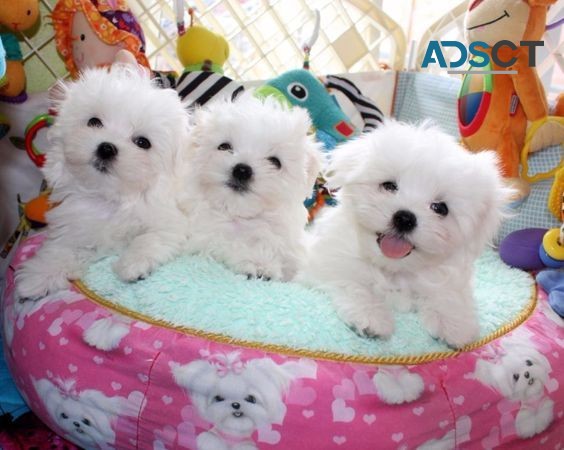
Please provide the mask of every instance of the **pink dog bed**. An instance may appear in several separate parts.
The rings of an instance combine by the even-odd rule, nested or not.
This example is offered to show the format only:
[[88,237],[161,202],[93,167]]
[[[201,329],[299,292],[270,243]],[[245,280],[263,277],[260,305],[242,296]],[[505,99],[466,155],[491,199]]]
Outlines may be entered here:
[[526,299],[522,310],[494,332],[461,353],[449,350],[415,355],[357,355],[284,346],[278,343],[249,341],[212,331],[170,324],[126,308],[95,293],[93,286],[84,283],[33,303],[14,302],[14,270],[41,245],[41,237],[33,237],[21,244],[7,274],[7,286],[3,300],[5,355],[16,382],[34,412],[55,431],[83,448],[124,449],[308,449],[482,449],[503,448],[528,449],[560,449],[564,443],[564,322],[550,310],[543,292]]

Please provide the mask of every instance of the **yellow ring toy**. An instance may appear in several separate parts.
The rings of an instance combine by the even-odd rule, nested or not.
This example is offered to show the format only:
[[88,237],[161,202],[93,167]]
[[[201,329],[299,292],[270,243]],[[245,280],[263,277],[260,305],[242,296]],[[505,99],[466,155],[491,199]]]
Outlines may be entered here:
[[544,250],[548,256],[555,260],[564,261],[564,246],[560,245],[559,241],[560,229],[558,228],[551,229],[544,235],[542,245]]

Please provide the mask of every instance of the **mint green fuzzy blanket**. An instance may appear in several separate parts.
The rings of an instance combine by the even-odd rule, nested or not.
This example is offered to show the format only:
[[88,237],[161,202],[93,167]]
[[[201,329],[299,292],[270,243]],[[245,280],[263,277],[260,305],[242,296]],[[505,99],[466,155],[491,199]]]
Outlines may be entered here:
[[[415,313],[396,313],[396,331],[390,340],[360,338],[338,319],[329,299],[323,294],[292,283],[268,282],[257,280],[248,280],[243,276],[235,274],[216,262],[196,256],[184,256],[156,270],[148,279],[131,284],[122,283],[110,269],[115,257],[105,258],[90,267],[83,281],[84,285],[96,294],[117,305],[176,326],[188,327],[229,336],[233,338],[314,351],[336,352],[348,355],[380,356],[415,355],[451,350],[445,344],[430,337],[424,329]],[[487,250],[476,263],[475,294],[482,338],[513,320],[530,304],[533,293],[533,280],[527,273],[507,267],[493,250]]]

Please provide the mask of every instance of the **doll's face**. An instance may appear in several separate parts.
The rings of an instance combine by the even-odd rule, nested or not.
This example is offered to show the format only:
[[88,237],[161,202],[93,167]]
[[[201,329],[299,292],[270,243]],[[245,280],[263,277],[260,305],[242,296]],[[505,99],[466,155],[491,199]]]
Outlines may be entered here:
[[518,44],[524,36],[529,17],[530,8],[528,4],[525,0],[472,0],[465,18],[465,30],[467,42],[483,41],[492,46],[500,40],[508,40]]
[[123,47],[121,44],[109,45],[103,42],[95,33],[90,26],[85,16],[82,12],[76,12],[73,17],[72,32],[73,43],[72,46],[72,53],[75,64],[78,70],[82,70],[89,67],[109,65],[114,61],[116,55]]
[[32,27],[39,17],[39,7],[38,0],[0,0],[0,23],[13,31],[24,31]]

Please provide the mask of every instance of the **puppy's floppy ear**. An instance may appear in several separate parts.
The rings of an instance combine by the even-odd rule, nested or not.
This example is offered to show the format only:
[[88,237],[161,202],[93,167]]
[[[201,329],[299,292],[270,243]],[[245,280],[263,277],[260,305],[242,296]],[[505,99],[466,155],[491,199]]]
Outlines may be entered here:
[[269,417],[272,423],[281,424],[284,418],[286,411],[286,406],[282,399],[288,390],[290,383],[294,376],[269,358],[261,358],[249,361],[246,366],[246,372],[249,376],[249,380],[255,389],[258,389],[261,394],[262,399],[268,412]]
[[499,161],[496,154],[490,151],[480,151],[482,152],[472,153],[470,159],[473,166],[473,172],[474,184],[476,191],[481,193],[481,206],[480,210],[474,212],[477,213],[476,222],[480,224],[479,229],[479,236],[475,236],[482,239],[476,239],[477,251],[481,252],[483,246],[492,240],[497,232],[501,223],[509,214],[508,204],[516,197],[517,192],[513,189],[503,180],[499,166]]
[[55,84],[48,89],[48,94],[49,108],[55,110],[53,111],[58,111],[61,105],[67,97],[69,92],[69,88],[68,83],[62,80],[58,80]]
[[317,178],[321,170],[322,164],[321,165],[322,157],[319,149],[319,145],[311,141],[308,144],[306,151],[306,158],[305,162],[306,166],[306,184],[307,182],[306,191],[306,195],[311,195],[311,190],[314,185]]
[[510,368],[504,366],[503,361],[498,361],[497,364],[482,360],[478,360],[476,364],[475,375],[477,380],[486,385],[496,390],[505,397],[511,397],[513,393],[512,374]]
[[120,414],[123,404],[123,399],[119,397],[106,397],[102,392],[95,390],[90,389],[84,391],[79,394],[80,401],[87,405],[116,416]]
[[[291,118],[293,121],[293,128],[298,136],[304,136],[309,133],[312,127],[312,124],[310,116],[306,109],[299,107],[295,106],[288,110]],[[288,108],[284,105],[280,105],[276,105],[280,108],[284,109]],[[269,102],[273,100],[268,97],[265,101]]]
[[189,391],[205,395],[216,376],[215,370],[209,362],[202,360],[197,360],[185,365],[180,365],[176,363],[170,363],[171,370],[174,378],[177,384],[185,388]]
[[364,165],[369,154],[370,148],[370,143],[365,135],[358,138],[352,139],[340,145],[332,151],[329,164],[325,174],[327,184],[330,189],[336,189],[350,183],[354,178],[356,174]]
[[55,411],[56,409],[63,400],[62,396],[58,388],[52,382],[46,379],[35,380],[32,376],[31,378],[36,391],[39,398],[43,403],[45,408],[55,422],[58,422],[58,417],[55,417],[56,412]]
[[253,359],[247,363],[247,368],[249,368],[262,371],[269,378],[270,382],[275,384],[280,393],[284,393],[286,392],[293,377],[291,373],[270,359],[269,358]]

